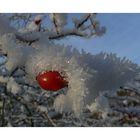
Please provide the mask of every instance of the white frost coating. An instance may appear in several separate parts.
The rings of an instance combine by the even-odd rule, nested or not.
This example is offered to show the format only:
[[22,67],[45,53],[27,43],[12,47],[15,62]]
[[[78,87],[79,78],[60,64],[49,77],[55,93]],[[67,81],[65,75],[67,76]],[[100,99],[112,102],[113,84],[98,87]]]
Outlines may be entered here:
[[[66,110],[66,113],[69,109],[69,103],[68,101],[65,107],[64,105],[67,99],[66,96],[62,94],[63,95],[59,95],[56,99],[54,103],[54,107],[57,112],[61,113],[65,112],[63,111]],[[64,110],[64,108],[65,108],[65,109]]]
[[26,102],[31,102],[31,98],[30,95],[26,94],[28,95],[24,95],[23,97]]
[[21,92],[21,88],[16,82],[13,77],[10,77],[8,82],[7,85],[7,91],[13,93],[13,94],[17,94],[17,93]]
[[[45,48],[53,44],[53,41],[49,40],[48,37],[51,36],[51,32],[36,32],[33,34],[33,38],[32,39],[34,40],[36,38],[40,39],[36,42],[32,44],[32,47],[39,50],[41,48]],[[29,36],[28,39],[29,41]]]
[[48,111],[47,107],[40,105],[38,106],[38,110],[42,112],[47,113]]
[[1,47],[3,53],[7,53],[8,59],[8,60],[5,66],[6,66],[6,69],[10,72],[12,72],[15,68],[24,66],[26,61],[28,60],[28,56],[32,53],[34,52],[34,50],[31,46],[19,44],[15,38],[16,37],[12,34],[7,34],[3,36],[0,41],[1,41],[2,44]]
[[[67,93],[64,97],[61,96],[56,99],[54,105],[57,111],[61,112],[64,111],[72,111],[78,116],[82,112],[83,104],[83,99],[86,94],[87,94],[87,90],[85,86],[86,73],[83,69],[77,62],[74,54],[72,57],[70,49],[62,46],[56,45],[45,48],[42,48],[42,50],[38,51],[32,55],[26,65],[26,71],[35,81],[36,76],[41,72],[45,71],[56,70],[60,72],[65,75],[67,80],[68,80],[69,84],[68,88]],[[64,105],[59,105],[59,104],[63,104]]]
[[17,31],[15,29],[10,26],[10,22],[9,22],[8,18],[7,18],[4,16],[0,16],[0,37],[5,34],[7,33],[11,33]]
[[4,54],[8,53],[8,51],[10,47],[15,45],[15,38],[14,34],[10,33],[8,33],[6,34],[1,37],[0,38],[0,48]]
[[106,118],[107,114],[112,111],[111,110],[111,109],[107,98],[105,97],[104,96],[102,92],[95,100],[92,104],[88,106],[87,104],[87,108],[91,111],[89,112],[101,112],[102,113],[102,117],[105,118]]
[[68,91],[67,91],[66,95],[61,95],[57,97],[54,103],[54,109],[55,107],[56,111],[61,112],[69,112],[73,111],[78,118],[81,113],[82,113],[82,109],[84,104],[84,98],[88,93],[87,89],[85,85],[85,80],[86,79],[82,78],[85,74],[81,68],[76,68],[75,70],[67,72],[68,79],[69,83]]
[[86,82],[86,86],[89,90],[89,96],[85,97],[88,99],[86,99],[89,104],[98,96],[99,96],[99,92],[108,91],[106,90],[112,91],[116,91],[120,86],[124,86],[126,83],[131,81],[134,80],[135,77],[137,77],[140,70],[140,68],[139,66],[124,58],[120,58],[115,55],[117,54],[112,54],[100,53],[96,55],[91,55],[90,53],[88,54],[82,51],[81,60],[77,59],[80,61],[82,61],[82,64],[85,64],[89,71],[87,72],[90,73],[92,76],[92,70],[95,70],[96,72],[94,75],[94,76],[89,77]]
[[0,83],[7,83],[9,78],[7,77],[0,76]]

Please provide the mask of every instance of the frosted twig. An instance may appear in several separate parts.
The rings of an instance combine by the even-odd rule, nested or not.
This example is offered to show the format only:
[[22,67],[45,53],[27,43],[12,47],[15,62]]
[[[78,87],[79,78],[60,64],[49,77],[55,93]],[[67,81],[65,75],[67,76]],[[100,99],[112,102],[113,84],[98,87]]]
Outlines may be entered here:
[[33,39],[25,38],[21,35],[19,34],[15,34],[17,40],[21,41],[25,43],[29,43],[29,45],[30,45],[35,42],[39,40],[39,38]]
[[2,128],[5,124],[5,97],[3,100],[2,110],[1,123]]
[[138,117],[140,118],[140,110],[135,108],[112,108],[113,110],[118,112],[123,113],[130,115],[131,113],[131,115],[134,114]]
[[48,120],[48,123],[52,126],[56,126],[49,116],[48,116],[47,112],[43,112],[41,111],[39,106],[38,106],[36,102],[31,102],[33,103],[28,102],[22,97],[21,96],[12,94],[8,92],[5,92],[6,95],[14,99],[20,103],[25,106],[25,107],[29,112],[30,116],[31,115],[31,111],[30,111],[29,107],[32,108],[33,108],[38,112],[39,112],[41,116],[47,120]]
[[60,34],[58,28],[57,21],[56,20],[55,13],[53,13],[53,24],[54,24],[57,35],[59,35]]
[[88,20],[91,16],[91,14],[88,14],[84,19],[80,21],[76,27],[79,28],[83,25],[84,25],[84,23],[88,21]]
[[72,30],[69,31],[61,33],[58,35],[54,35],[49,37],[50,40],[55,39],[57,39],[69,36],[73,36],[86,37],[86,34],[76,31]]

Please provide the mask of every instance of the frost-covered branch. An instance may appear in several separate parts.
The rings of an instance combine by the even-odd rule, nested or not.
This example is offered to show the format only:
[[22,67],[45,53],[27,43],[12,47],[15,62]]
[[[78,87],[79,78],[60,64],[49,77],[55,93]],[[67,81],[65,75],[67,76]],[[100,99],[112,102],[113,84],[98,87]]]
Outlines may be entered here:
[[50,19],[51,19],[54,25],[55,30],[58,36],[60,33],[61,33],[64,27],[67,23],[67,14],[61,13],[51,13],[53,14],[48,14],[50,15]]
[[9,92],[8,92],[6,88],[5,87],[5,92],[4,93],[11,98],[15,99],[15,100],[25,106],[25,108],[30,112],[28,113],[32,114],[30,108],[32,108],[38,112],[39,112],[42,117],[47,120],[48,120],[48,122],[51,126],[55,126],[55,125],[51,119],[48,115],[46,111],[43,110],[42,112],[42,109],[38,104],[37,102],[31,102],[31,103],[27,101],[21,96],[16,94],[16,95]]
[[[56,39],[63,38],[69,36],[77,36],[82,37],[89,38],[93,36],[100,36],[104,34],[106,30],[105,27],[100,27],[99,22],[98,23],[95,19],[95,15],[97,14],[86,14],[80,19],[76,19],[74,20],[75,26],[72,28],[68,28],[68,27],[64,29],[64,27],[67,23],[67,16],[66,14],[54,13],[52,14],[50,14],[50,20],[51,18],[53,25],[54,23],[54,29],[53,28],[52,31],[53,34],[52,34],[48,35],[48,38],[51,39]],[[20,34],[18,35],[16,35],[18,39],[24,42],[31,43],[37,41],[38,41],[38,37],[34,39],[27,36],[29,35],[27,34],[26,33],[27,37],[23,37],[26,35]],[[89,20],[91,23],[90,25],[88,22]],[[54,34],[53,32],[55,30]]]
[[57,34],[59,34],[59,29],[58,28],[56,15],[55,13],[50,16],[52,16],[52,20],[54,24],[55,29]]
[[[86,14],[79,20],[74,19],[76,20],[74,20],[75,26],[77,29],[83,26],[84,24],[85,23],[89,20],[92,15],[93,14]],[[96,15],[95,13],[94,15]]]
[[2,109],[1,122],[1,123],[2,128],[5,124],[5,105],[6,99],[4,98],[3,100]]
[[53,40],[51,39],[57,39],[69,36],[73,36],[82,37],[86,37],[86,34],[83,33],[79,31],[75,30],[69,30],[65,31],[62,31],[64,32],[57,34],[59,35],[55,35],[49,36],[49,39]]
[[136,117],[140,118],[140,109],[138,108],[132,107],[134,108],[113,108],[113,110],[119,112],[130,115]]
[[[30,34],[23,35],[19,34],[15,34],[17,40],[22,41],[20,42],[28,43],[30,45],[35,42],[40,40],[39,39],[38,37],[34,37],[32,38],[28,37],[29,35]],[[32,33],[31,32],[31,34],[32,34]]]

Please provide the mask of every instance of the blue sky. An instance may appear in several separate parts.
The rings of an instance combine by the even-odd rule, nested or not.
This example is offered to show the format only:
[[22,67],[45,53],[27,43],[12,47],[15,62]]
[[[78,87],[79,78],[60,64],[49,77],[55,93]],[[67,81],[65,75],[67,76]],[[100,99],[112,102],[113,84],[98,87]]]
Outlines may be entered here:
[[123,57],[125,56],[134,62],[140,64],[140,14],[132,14],[126,13],[128,14],[116,13],[118,14],[112,13],[107,13],[101,14],[101,13],[97,15],[97,19],[102,23],[100,24],[106,26],[107,30],[106,34],[103,36],[98,38],[86,39],[85,39],[74,37],[67,39],[65,41],[66,44],[70,44],[77,48],[87,50],[85,51],[90,52],[94,54],[101,52],[101,51],[111,53],[109,52],[117,53],[118,56]]

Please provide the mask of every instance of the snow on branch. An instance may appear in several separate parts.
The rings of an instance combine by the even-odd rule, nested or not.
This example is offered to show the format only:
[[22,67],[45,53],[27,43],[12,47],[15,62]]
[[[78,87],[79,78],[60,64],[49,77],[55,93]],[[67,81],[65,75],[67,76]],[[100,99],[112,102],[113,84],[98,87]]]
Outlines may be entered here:
[[[68,22],[68,14],[58,13],[51,13],[53,14],[49,14],[49,16],[51,20],[53,25],[54,25],[52,29],[50,30],[40,30],[40,29],[43,24],[44,27],[43,19],[45,15],[38,15],[34,17],[33,21],[29,22],[31,23],[26,24],[26,27],[19,29],[17,30],[19,31],[14,30],[14,35],[15,34],[17,40],[21,41],[24,43],[28,43],[29,45],[35,42],[39,41],[39,40],[42,36],[42,32],[46,32],[46,34],[47,38],[51,40],[56,39],[62,38],[70,36],[76,36],[80,37],[89,38],[103,35],[106,31],[106,28],[101,26],[99,21],[96,21],[95,16],[97,14],[87,14],[83,15],[80,19],[73,19],[73,21],[75,25],[76,26],[72,27],[67,26]],[[9,32],[13,32],[12,28],[10,28],[9,27]],[[31,16],[29,13],[29,17],[28,15],[27,19],[32,17]],[[21,15],[21,17],[24,17],[26,15]],[[7,29],[5,31],[8,29],[6,26]],[[20,18],[19,16],[18,18]],[[13,15],[12,16],[13,18]]]
[[58,34],[59,35],[55,35],[49,36],[49,39],[57,39],[69,36],[73,36],[86,37],[86,34],[82,33],[82,32],[75,30],[65,30],[67,31],[64,30],[63,32]]

